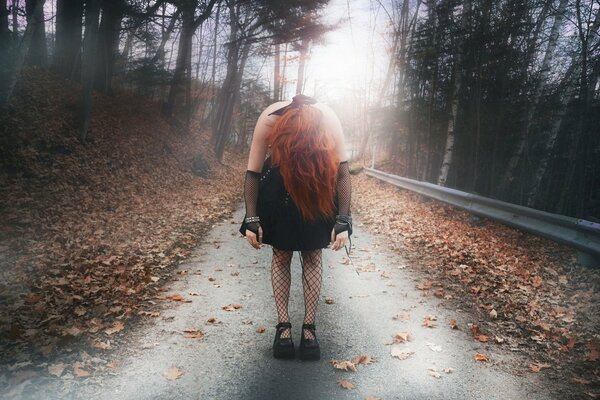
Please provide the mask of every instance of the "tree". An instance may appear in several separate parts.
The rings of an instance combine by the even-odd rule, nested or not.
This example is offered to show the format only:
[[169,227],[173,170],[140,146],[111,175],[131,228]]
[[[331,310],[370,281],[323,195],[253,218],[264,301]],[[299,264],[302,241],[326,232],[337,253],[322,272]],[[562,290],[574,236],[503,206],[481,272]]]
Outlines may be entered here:
[[303,38],[308,37],[307,33],[316,28],[316,21],[306,19],[306,15],[312,15],[326,4],[328,0],[317,0],[307,1],[295,0],[287,2],[280,2],[273,0],[264,0],[252,2],[247,2],[242,0],[232,1],[228,2],[230,23],[229,41],[227,45],[227,70],[225,78],[217,99],[216,110],[213,122],[213,135],[212,139],[217,159],[221,159],[230,134],[233,111],[240,98],[240,87],[246,63],[252,45],[259,41],[271,38],[274,42],[285,43],[295,42]]
[[[182,25],[180,35],[176,65],[173,75],[168,97],[164,110],[167,115],[172,115],[176,107],[177,98],[180,98],[184,88],[186,88],[185,104],[185,108],[181,107],[185,112],[186,127],[189,126],[191,115],[192,105],[189,96],[189,90],[191,83],[191,77],[192,73],[191,64],[192,42],[193,36],[197,29],[211,14],[217,0],[211,0],[205,3],[199,4],[197,0],[179,0],[175,2],[178,9],[181,13]],[[201,11],[200,16],[196,18],[195,15],[196,9],[200,6]]]
[[515,151],[509,161],[501,182],[498,192],[504,192],[514,177],[514,171],[523,154],[535,112],[540,101],[540,98],[547,82],[548,76],[551,71],[550,65],[554,57],[557,42],[565,11],[567,0],[560,0],[558,8],[550,34],[547,46],[542,64],[540,68],[531,103],[527,105],[527,111],[523,130],[520,136],[518,144]]
[[54,67],[64,76],[73,79],[78,76],[81,54],[80,54],[82,30],[83,6],[83,2],[78,0],[57,0],[56,23],[56,40],[54,60]]
[[119,38],[121,23],[125,10],[125,4],[124,0],[102,0],[102,18],[99,26],[97,52],[94,87],[101,92],[108,94],[112,94],[112,80],[114,73],[114,65],[119,55]]
[[[0,79],[0,110],[3,110],[7,108],[13,91],[19,75],[24,64],[27,55],[30,51],[30,45],[33,39],[35,31],[38,29],[39,23],[38,19],[43,15],[44,0],[41,0],[35,3],[35,8],[32,10],[31,15],[15,56],[12,64],[6,67],[5,79]],[[6,64],[10,64],[9,60]]]
[[85,143],[87,138],[90,120],[90,116],[92,103],[92,93],[94,77],[98,30],[98,21],[100,9],[100,0],[87,0],[85,7],[85,33],[83,43],[82,72],[82,90],[79,135],[79,139],[81,143]]
[[[28,24],[32,24],[33,31],[29,48],[29,53],[26,60],[27,64],[42,67],[47,66],[47,50],[45,30],[44,10],[43,7],[44,0],[26,0],[26,13]],[[42,7],[37,7],[38,3],[42,3]]]

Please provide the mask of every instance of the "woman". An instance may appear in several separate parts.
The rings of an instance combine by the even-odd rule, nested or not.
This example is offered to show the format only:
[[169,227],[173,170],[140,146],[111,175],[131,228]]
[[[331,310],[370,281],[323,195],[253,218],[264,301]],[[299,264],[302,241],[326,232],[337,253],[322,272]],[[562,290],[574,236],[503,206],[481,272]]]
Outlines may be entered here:
[[[279,322],[277,326],[273,349],[275,358],[293,358],[295,354],[288,312],[288,303],[291,279],[290,267],[293,251],[299,251],[301,255],[305,309],[299,352],[300,360],[320,360],[320,349],[315,333],[315,318],[320,292],[322,269],[322,249],[331,244],[331,249],[338,250],[344,246],[352,232],[350,212],[351,184],[347,159],[345,153],[343,132],[338,118],[330,108],[307,96],[297,94],[291,102],[277,102],[266,108],[257,121],[251,146],[244,188],[246,215],[240,231],[254,248],[259,249],[264,244],[270,244],[273,250],[271,278]],[[268,148],[271,153],[265,161]]]

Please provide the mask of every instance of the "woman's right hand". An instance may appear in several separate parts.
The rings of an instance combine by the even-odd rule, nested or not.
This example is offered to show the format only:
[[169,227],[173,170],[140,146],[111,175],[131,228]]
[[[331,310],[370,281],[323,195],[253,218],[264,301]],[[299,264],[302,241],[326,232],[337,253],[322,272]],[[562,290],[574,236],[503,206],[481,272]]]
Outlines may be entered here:
[[250,245],[259,250],[262,246],[262,241],[263,233],[262,229],[259,224],[258,231],[258,238],[257,236],[254,232],[247,229],[245,235]]

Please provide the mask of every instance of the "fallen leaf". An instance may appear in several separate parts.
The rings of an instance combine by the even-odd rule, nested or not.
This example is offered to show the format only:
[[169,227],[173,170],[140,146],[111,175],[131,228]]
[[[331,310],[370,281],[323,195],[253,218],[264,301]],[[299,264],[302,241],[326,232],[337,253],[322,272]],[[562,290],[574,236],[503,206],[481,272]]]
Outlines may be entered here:
[[335,302],[333,298],[329,298],[329,297],[325,299],[325,303],[328,304],[334,304]]
[[542,369],[547,368],[551,368],[551,365],[546,363],[542,363],[537,362],[529,364],[529,369],[534,372],[536,373],[541,371]]
[[217,323],[217,319],[215,317],[211,317],[205,322],[208,324],[213,324]]
[[434,296],[439,298],[443,298],[445,294],[444,289],[442,288],[437,288],[434,292]]
[[124,329],[124,325],[122,321],[115,321],[113,324],[113,326],[104,330],[105,333],[109,335],[119,332]]
[[348,265],[350,264],[350,259],[348,257],[344,256],[340,262],[341,264]]
[[176,367],[170,367],[166,372],[164,376],[168,379],[171,380],[175,380],[182,376],[184,372],[180,369]]
[[164,299],[175,301],[183,302],[187,302],[188,303],[193,301],[191,300],[185,299],[182,295],[178,294],[172,294],[174,295],[165,296]]
[[240,309],[242,306],[239,304],[228,304],[230,305],[223,306],[222,309],[226,311],[234,311]]
[[76,376],[79,377],[87,377],[91,375],[88,371],[83,369],[83,364],[79,362],[75,362],[74,365],[73,371]]
[[593,361],[591,362],[598,361],[600,358],[600,345],[596,342],[589,342],[587,345],[588,350],[586,356],[586,360],[589,361]]
[[357,365],[361,364],[365,365],[369,365],[371,364],[376,360],[371,357],[367,355],[360,355],[355,357],[351,360],[353,364]]
[[199,330],[192,328],[188,328],[183,330],[185,339],[186,338],[190,338],[193,339],[200,338],[204,336],[204,333],[200,330]]
[[381,398],[374,396],[367,396],[363,399],[366,400],[382,400]]
[[409,332],[405,331],[400,331],[402,332],[396,332],[393,336],[393,343],[403,343],[408,341],[411,340],[411,337]]
[[473,337],[475,338],[474,339],[481,342],[488,342],[489,338],[488,336],[484,335],[478,335]]
[[350,382],[346,380],[341,380],[337,382],[341,387],[345,389],[350,390],[355,388],[355,385]]
[[449,322],[449,324],[452,330],[453,329],[458,329],[457,321],[455,319],[451,319]]
[[426,343],[426,346],[431,350],[435,352],[440,352],[442,351],[442,347],[433,343]]
[[571,379],[571,383],[574,383],[586,385],[591,384],[591,381],[588,380],[580,377],[574,377]]
[[63,363],[59,363],[57,364],[52,364],[48,365],[48,372],[52,375],[59,377],[61,376],[64,370],[67,366],[67,365]]
[[95,340],[93,343],[93,347],[96,348],[106,350],[111,348],[110,342],[106,342],[106,343],[99,340]]
[[64,334],[76,337],[80,335],[83,331],[79,327],[73,326],[71,327],[63,330],[63,332]]
[[334,368],[339,370],[356,372],[357,371],[354,363],[350,361],[344,360],[331,360],[330,363]]
[[477,352],[476,352],[474,356],[474,358],[476,361],[483,362],[487,362],[489,361],[489,357],[487,355]]
[[496,310],[494,309],[492,309],[489,314],[492,319],[496,319],[498,316],[498,314]]
[[434,321],[437,320],[437,317],[433,315],[426,315],[424,319],[422,325],[423,326],[430,328],[432,328],[436,327],[436,323],[435,325]]
[[430,375],[434,377],[435,378],[441,378],[441,374],[434,368],[429,368],[428,370]]
[[264,333],[265,331],[265,327],[262,325],[261,325],[257,328],[256,332],[259,333]]
[[383,272],[382,272],[380,276],[383,278],[388,279],[392,278],[391,277],[390,273],[385,271]]
[[391,356],[397,358],[401,360],[405,360],[415,353],[414,352],[407,349],[403,349],[397,346],[393,346],[390,351]]
[[416,285],[416,288],[420,290],[427,290],[431,288],[433,284],[433,281],[428,280],[420,284]]

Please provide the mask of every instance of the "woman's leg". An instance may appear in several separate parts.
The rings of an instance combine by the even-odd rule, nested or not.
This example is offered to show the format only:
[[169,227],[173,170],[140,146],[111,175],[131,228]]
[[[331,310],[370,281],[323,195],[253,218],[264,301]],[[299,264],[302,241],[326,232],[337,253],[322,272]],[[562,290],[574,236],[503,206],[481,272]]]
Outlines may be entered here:
[[[273,248],[272,267],[271,275],[272,281],[272,285],[279,322],[289,322],[288,306],[291,280],[291,275],[290,266],[293,252]],[[282,333],[281,338],[291,337],[290,329],[285,329]]]
[[[304,324],[314,324],[316,315],[317,307],[319,299],[322,279],[322,249],[316,249],[318,250],[302,251],[301,255],[305,311]],[[308,330],[304,330],[304,337],[308,339],[314,339],[312,332]]]

